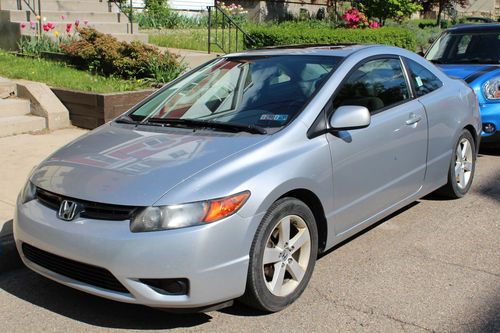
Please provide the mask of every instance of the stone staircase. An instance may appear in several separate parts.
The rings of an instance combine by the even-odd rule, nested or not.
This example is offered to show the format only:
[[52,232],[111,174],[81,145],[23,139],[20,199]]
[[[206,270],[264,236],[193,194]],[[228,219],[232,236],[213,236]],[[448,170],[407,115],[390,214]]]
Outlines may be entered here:
[[0,137],[4,137],[23,133],[36,132],[47,130],[54,130],[64,128],[71,126],[68,111],[48,86],[42,83],[23,80],[16,80],[14,81],[0,77]]
[[11,81],[0,79],[0,137],[2,137],[29,132],[43,131],[46,127],[46,121],[45,117],[35,116],[31,114],[31,105],[29,100],[16,97],[17,92],[17,88],[15,83]]
[[[56,26],[55,30],[65,34],[66,24],[70,23],[74,24],[75,20],[80,20],[80,26],[84,26],[87,21],[87,25],[95,28],[104,33],[110,33],[118,39],[124,41],[139,40],[147,43],[147,35],[138,32],[138,26],[134,24],[133,28],[125,15],[121,13],[116,5],[105,0],[41,0],[41,17],[46,18],[46,22],[53,22]],[[36,21],[36,14],[30,11],[24,0],[0,0],[0,48],[13,50],[17,48],[17,42],[22,35],[33,35],[33,31],[29,30],[29,21]],[[25,28],[21,28],[22,22],[27,24]],[[32,5],[34,0],[26,0]],[[21,11],[18,8],[18,2],[22,7]],[[35,0],[35,5],[39,2]],[[37,12],[39,8],[34,8]]]

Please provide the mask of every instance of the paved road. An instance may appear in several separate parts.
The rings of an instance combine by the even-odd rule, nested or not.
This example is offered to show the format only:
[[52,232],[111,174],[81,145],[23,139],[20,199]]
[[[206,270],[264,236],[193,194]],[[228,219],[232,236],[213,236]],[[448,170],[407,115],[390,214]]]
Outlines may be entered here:
[[176,329],[180,331],[268,332],[294,332],[298,331],[323,332],[423,332],[427,331],[452,332],[500,332],[500,152],[493,152],[479,157],[475,182],[471,194],[460,200],[448,201],[429,198],[423,199],[320,258],[309,287],[297,303],[280,313],[265,316],[242,306],[206,314],[174,315],[138,306],[116,303],[88,295],[57,284],[23,268],[0,273],[0,329],[4,332],[101,332],[115,329],[141,331]]

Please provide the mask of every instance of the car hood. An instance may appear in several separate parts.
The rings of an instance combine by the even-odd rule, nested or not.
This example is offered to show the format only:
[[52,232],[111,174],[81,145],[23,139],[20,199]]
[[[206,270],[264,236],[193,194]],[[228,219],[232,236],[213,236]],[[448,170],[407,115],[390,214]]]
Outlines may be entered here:
[[449,76],[453,77],[457,77],[463,79],[468,83],[470,83],[483,75],[485,75],[493,71],[499,70],[500,66],[496,65],[477,65],[438,65],[440,69],[444,72]]
[[140,131],[118,125],[107,124],[60,149],[43,162],[32,175],[31,180],[34,184],[48,191],[78,199],[111,204],[139,206],[147,206],[153,204],[174,186],[213,164],[222,160],[265,139],[268,136],[201,131],[196,131],[181,129],[166,129],[161,132]]

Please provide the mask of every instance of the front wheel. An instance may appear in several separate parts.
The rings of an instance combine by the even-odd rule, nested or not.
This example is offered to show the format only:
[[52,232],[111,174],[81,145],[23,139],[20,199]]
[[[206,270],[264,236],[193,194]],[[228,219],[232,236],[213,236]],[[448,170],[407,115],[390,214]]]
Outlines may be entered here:
[[305,289],[309,281],[313,271],[318,250],[318,241],[317,228],[313,213],[303,202],[293,198],[283,198],[273,204],[263,219],[256,233],[251,249],[246,291],[241,300],[248,305],[264,311],[275,312],[282,310],[297,299]]
[[458,139],[454,149],[448,175],[448,182],[445,186],[438,190],[438,193],[451,198],[461,198],[468,192],[472,184],[475,171],[476,155],[476,148],[473,137],[469,131],[464,129]]

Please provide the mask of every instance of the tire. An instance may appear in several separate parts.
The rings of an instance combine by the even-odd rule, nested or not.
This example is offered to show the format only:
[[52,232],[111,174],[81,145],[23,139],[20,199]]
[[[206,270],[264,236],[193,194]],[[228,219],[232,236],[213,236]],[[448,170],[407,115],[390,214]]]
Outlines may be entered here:
[[469,190],[472,184],[474,176],[476,163],[476,147],[475,142],[470,132],[464,129],[455,144],[448,172],[448,183],[437,191],[437,193],[443,196],[454,199],[463,197]]
[[[294,198],[284,198],[275,202],[265,215],[255,235],[251,248],[246,290],[240,301],[254,308],[267,312],[276,312],[283,309],[295,301],[305,289],[312,275],[318,251],[318,238],[316,221],[309,207],[301,201]],[[286,225],[289,225],[288,232],[290,236],[287,241]],[[266,256],[266,264],[263,263]]]

